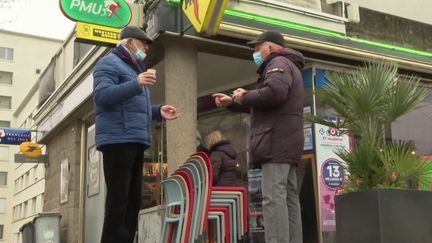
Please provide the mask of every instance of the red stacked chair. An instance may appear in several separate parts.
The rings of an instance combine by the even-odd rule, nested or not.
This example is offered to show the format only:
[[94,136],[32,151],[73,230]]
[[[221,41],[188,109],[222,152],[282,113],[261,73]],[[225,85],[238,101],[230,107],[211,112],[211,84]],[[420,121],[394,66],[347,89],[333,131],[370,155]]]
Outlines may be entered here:
[[[162,239],[168,239],[167,243],[188,243],[209,241],[213,242],[216,237],[221,243],[234,243],[247,236],[248,228],[247,190],[242,187],[212,187],[213,177],[211,162],[205,153],[196,153],[189,158],[169,179],[175,178],[179,183],[184,192],[184,215],[180,215],[183,220],[181,229],[174,226],[170,227],[162,232]],[[213,219],[217,216],[220,226],[211,222],[209,228],[209,213]],[[180,231],[181,235],[179,239],[172,237]],[[214,225],[219,230],[213,230]],[[220,203],[213,203],[216,201]]]

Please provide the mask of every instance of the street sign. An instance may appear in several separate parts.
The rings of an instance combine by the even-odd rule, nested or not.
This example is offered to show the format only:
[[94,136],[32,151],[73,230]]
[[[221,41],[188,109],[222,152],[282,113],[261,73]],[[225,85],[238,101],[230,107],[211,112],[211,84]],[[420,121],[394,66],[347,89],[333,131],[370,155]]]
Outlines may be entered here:
[[65,16],[74,21],[81,22],[89,23],[111,27],[116,28],[122,28],[126,26],[130,21],[132,16],[130,8],[127,2],[123,0],[60,0],[60,6],[61,10]]
[[197,32],[206,34],[208,36],[216,35],[223,17],[224,11],[227,5],[228,0],[184,0],[182,8],[185,14],[196,30]]
[[24,156],[26,155],[20,154],[15,154],[15,163],[48,163],[48,155],[41,155],[40,157],[36,158],[31,158]]
[[76,39],[78,42],[82,42],[99,45],[116,44],[119,42],[120,36],[120,29],[113,28],[97,25],[79,22],[77,22],[75,30],[76,32]]
[[0,126],[0,144],[16,145],[20,145],[22,142],[26,142],[31,140],[31,131],[26,129],[3,128],[1,128]]

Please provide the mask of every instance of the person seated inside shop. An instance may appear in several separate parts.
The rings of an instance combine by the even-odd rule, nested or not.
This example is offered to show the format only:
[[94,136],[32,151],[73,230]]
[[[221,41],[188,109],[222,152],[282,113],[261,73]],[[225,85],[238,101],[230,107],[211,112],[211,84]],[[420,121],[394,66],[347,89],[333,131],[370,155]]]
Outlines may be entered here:
[[205,139],[206,144],[209,151],[208,153],[212,164],[213,174],[213,186],[241,186],[240,178],[237,169],[237,155],[235,150],[228,139],[223,135],[220,131],[216,130],[207,135]]

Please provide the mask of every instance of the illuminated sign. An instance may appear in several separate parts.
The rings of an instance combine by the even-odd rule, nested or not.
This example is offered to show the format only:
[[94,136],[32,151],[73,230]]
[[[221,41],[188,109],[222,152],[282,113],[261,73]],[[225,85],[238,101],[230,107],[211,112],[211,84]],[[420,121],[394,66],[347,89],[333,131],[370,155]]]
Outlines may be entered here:
[[81,22],[90,23],[105,26],[116,28],[121,28],[125,26],[130,22],[131,18],[131,11],[129,6],[127,2],[123,0],[60,0],[60,8],[64,15],[74,21]]
[[41,156],[42,152],[42,151],[39,145],[35,143],[29,142],[24,142],[20,144],[20,152],[25,156],[31,158],[37,158]]
[[113,28],[85,23],[77,22],[76,27],[76,35],[77,41],[85,42],[89,43],[98,44],[118,44],[120,37],[120,29]]
[[2,128],[0,126],[0,144],[19,145],[23,142],[30,141],[31,139],[31,131],[26,129],[24,129]]
[[198,33],[203,33],[209,36],[217,34],[221,22],[223,17],[224,11],[229,0],[185,0],[182,7],[183,11]]

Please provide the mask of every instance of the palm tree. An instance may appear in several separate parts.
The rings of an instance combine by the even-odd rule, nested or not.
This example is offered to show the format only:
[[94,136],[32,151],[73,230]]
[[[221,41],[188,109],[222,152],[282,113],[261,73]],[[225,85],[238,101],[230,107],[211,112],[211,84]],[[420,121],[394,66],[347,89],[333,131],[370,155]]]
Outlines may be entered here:
[[376,188],[410,188],[410,182],[416,182],[418,178],[432,172],[431,166],[420,161],[419,157],[412,153],[414,147],[409,143],[405,142],[385,143],[385,131],[390,128],[392,122],[404,114],[416,108],[427,97],[427,90],[419,86],[420,79],[414,76],[404,79],[398,77],[398,66],[391,63],[370,63],[353,72],[333,72],[328,74],[328,85],[315,93],[322,102],[334,109],[335,115],[339,118],[337,122],[317,116],[307,118],[313,122],[337,128],[346,133],[353,133],[356,139],[355,148],[351,151],[338,149],[336,153],[347,163],[348,181],[346,189],[352,191]]

